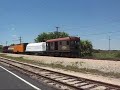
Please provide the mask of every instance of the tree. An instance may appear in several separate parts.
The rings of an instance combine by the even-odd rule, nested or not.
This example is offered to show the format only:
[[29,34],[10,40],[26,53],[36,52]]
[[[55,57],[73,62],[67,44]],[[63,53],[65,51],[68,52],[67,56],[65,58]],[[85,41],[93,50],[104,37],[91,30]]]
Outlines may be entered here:
[[69,36],[69,34],[65,32],[51,32],[47,33],[43,32],[44,33],[39,34],[35,40],[35,42],[41,42],[51,39],[60,38]]
[[14,46],[16,44],[12,44],[9,46]]
[[82,56],[91,56],[92,54],[93,47],[91,41],[86,40],[82,40],[80,41],[80,45],[81,49],[80,47],[81,55]]
[[0,45],[0,52],[2,52],[2,47],[4,46]]

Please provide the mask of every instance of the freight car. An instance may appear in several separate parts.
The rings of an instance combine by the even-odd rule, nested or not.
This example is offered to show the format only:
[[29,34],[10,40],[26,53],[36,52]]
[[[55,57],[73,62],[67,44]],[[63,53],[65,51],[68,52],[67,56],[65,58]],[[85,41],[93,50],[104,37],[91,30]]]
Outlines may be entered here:
[[2,49],[3,54],[4,53],[7,53],[8,51],[9,46],[4,46]]
[[13,48],[13,53],[25,53],[26,47],[28,43],[23,43],[21,44],[17,44],[13,46],[14,50]]
[[26,51],[24,51],[28,54],[32,54],[41,55],[45,55],[46,49],[46,42],[40,42],[38,43],[29,43],[26,47]]
[[13,53],[14,47],[14,45],[8,47],[8,52],[6,53]]

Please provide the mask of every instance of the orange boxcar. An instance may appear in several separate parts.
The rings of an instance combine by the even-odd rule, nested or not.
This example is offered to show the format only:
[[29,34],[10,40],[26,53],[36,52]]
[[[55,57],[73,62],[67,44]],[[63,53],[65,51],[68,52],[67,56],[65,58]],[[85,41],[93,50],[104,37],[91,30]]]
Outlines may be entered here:
[[23,44],[18,44],[14,45],[14,49],[13,52],[16,53],[24,53],[26,49],[26,45],[29,43],[21,43]]

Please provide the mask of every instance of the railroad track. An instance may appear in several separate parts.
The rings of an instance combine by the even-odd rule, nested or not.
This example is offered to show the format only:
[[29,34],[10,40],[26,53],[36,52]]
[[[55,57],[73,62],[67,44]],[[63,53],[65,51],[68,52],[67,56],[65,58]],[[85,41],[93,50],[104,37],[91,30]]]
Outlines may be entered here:
[[26,73],[30,75],[31,75],[37,79],[39,79],[48,84],[56,87],[57,88],[67,90],[71,90],[69,89],[74,90],[120,90],[120,86],[116,85],[114,85],[98,81],[91,80],[87,79],[74,76],[58,72],[45,69],[41,68],[37,66],[26,63],[21,62],[5,58],[0,57],[0,62],[1,62],[8,65],[18,69],[25,72]]

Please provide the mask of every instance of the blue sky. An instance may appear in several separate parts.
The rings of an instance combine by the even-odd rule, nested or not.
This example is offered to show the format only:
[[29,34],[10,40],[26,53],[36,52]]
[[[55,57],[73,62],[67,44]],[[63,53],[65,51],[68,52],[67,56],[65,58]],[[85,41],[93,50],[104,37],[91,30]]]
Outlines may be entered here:
[[93,43],[93,47],[97,49],[108,49],[109,37],[110,35],[111,41],[111,49],[116,49],[120,50],[120,0],[0,0],[0,44],[4,44],[5,46],[5,42],[8,41],[8,44],[16,43],[20,43],[19,42],[14,40],[18,40],[21,35],[23,42],[34,42],[34,40],[37,36],[39,34],[43,32],[49,32],[54,31],[56,30],[56,26],[60,27],[58,31],[64,31],[68,33],[72,36],[80,36],[82,40],[83,39],[86,40],[86,39],[91,41]]

